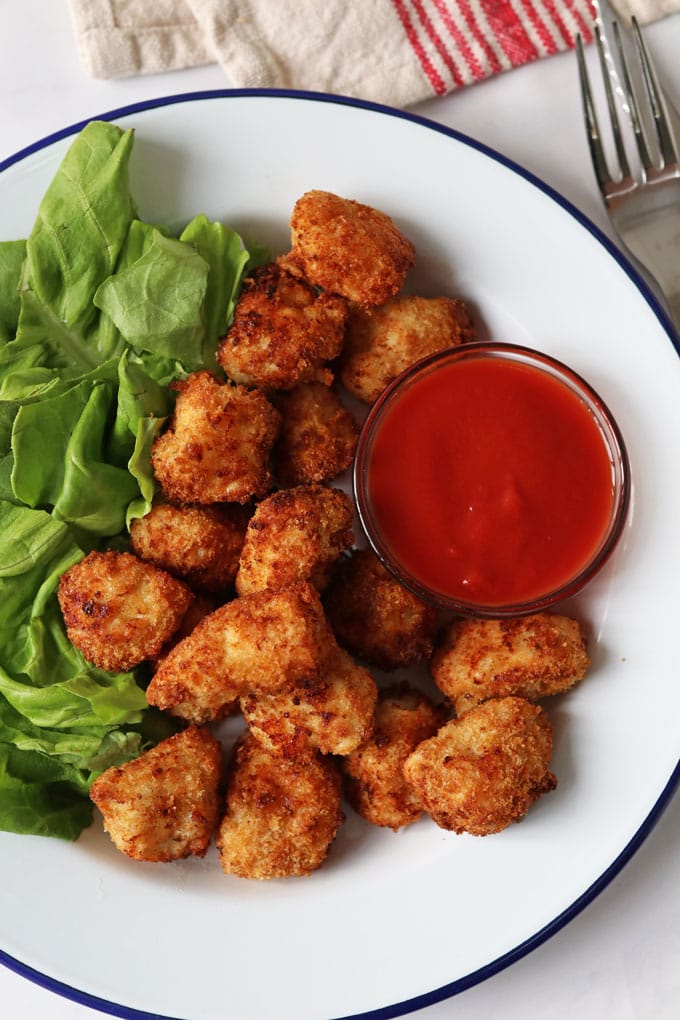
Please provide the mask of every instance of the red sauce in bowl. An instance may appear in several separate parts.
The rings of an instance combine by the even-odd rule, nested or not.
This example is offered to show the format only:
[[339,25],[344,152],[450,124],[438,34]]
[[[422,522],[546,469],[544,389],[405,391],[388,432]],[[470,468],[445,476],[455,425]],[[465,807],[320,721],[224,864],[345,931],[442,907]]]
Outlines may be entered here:
[[619,531],[627,495],[627,473],[622,442],[604,405],[578,376],[537,352],[511,346],[473,344],[430,359],[406,373],[378,400],[367,421],[357,459],[355,484],[360,515],[370,541],[393,572],[420,593],[457,608],[531,610],[548,597],[564,596],[574,579],[586,580],[608,552],[613,529]]

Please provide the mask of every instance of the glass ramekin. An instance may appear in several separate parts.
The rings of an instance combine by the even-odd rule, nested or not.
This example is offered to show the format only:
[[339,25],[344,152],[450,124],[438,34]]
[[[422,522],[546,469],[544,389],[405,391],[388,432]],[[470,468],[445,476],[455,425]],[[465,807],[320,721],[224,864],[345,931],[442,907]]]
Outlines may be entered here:
[[[354,463],[353,482],[356,506],[361,525],[371,547],[393,576],[419,597],[440,608],[460,615],[490,618],[505,618],[530,614],[543,610],[574,595],[592,580],[608,559],[621,535],[626,519],[630,494],[630,470],[628,457],[621,431],[604,401],[583,378],[565,364],[537,350],[509,343],[486,342],[466,344],[438,352],[419,361],[396,378],[383,392],[372,406],[362,427]],[[547,373],[567,387],[579,398],[597,425],[611,465],[612,496],[609,520],[601,540],[592,553],[565,582],[525,601],[502,601],[487,604],[471,601],[434,589],[404,566],[386,540],[371,500],[369,474],[373,445],[387,414],[406,392],[426,376],[456,362],[480,358],[508,359]]]

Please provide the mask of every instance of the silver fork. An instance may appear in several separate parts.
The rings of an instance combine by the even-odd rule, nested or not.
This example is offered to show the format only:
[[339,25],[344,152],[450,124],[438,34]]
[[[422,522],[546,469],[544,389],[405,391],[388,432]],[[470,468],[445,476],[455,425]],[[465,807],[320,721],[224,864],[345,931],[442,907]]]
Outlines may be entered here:
[[641,65],[644,99],[655,128],[655,156],[651,153],[645,137],[639,101],[632,83],[631,69],[625,54],[618,25],[612,25],[639,163],[634,174],[627,156],[613,92],[605,44],[600,27],[596,25],[596,38],[618,168],[614,178],[609,171],[595,109],[581,38],[577,39],[579,73],[588,140],[596,178],[614,228],[630,252],[654,279],[665,297],[677,330],[680,331],[680,169],[677,149],[664,101],[649,54],[637,22],[633,17],[632,24],[635,47]]

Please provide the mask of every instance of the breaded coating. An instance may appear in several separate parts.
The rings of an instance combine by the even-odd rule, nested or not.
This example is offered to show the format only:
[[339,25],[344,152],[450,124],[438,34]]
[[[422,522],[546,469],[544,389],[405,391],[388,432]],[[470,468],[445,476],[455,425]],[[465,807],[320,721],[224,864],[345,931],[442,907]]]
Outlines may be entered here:
[[340,378],[345,387],[359,399],[368,403],[374,402],[385,387],[403,371],[425,356],[475,339],[475,329],[465,301],[443,297],[431,298],[400,295],[370,313],[360,310],[353,311],[350,318],[340,363]]
[[319,590],[325,588],[330,579],[332,568],[340,555],[353,544],[353,506],[348,496],[340,490],[314,485],[278,491],[261,502],[249,522],[243,547],[236,582],[236,590],[241,595],[272,588],[284,587],[297,580],[309,580]]
[[431,670],[436,684],[451,701],[458,715],[489,698],[514,695],[535,701],[547,696],[565,692],[584,677],[589,664],[584,631],[579,621],[555,614],[542,613],[515,619],[497,620],[466,619],[453,621],[444,632],[432,659]]
[[373,714],[377,696],[377,688],[369,672],[354,661],[347,652],[338,648],[318,677],[303,681],[291,691],[264,695],[249,695],[241,700],[241,709],[253,735],[270,751],[289,758],[318,751],[324,754],[347,755],[369,737],[373,726]]
[[[191,634],[198,625],[219,607],[218,601],[212,596],[201,594],[197,594],[183,619],[179,629],[170,641],[165,645],[160,654],[153,664],[154,670],[158,669],[161,663],[175,646]],[[237,714],[239,710],[239,700],[235,698],[230,702],[226,703],[220,710],[219,715],[220,719]]]
[[235,309],[233,323],[218,347],[217,358],[227,374],[237,383],[271,389],[287,390],[304,381],[315,380],[330,383],[334,377],[323,363],[338,356],[342,346],[348,311],[346,301],[337,295],[319,293],[306,282],[290,274],[276,264],[270,264],[258,270],[244,282],[244,288]]
[[371,550],[359,549],[340,561],[333,581],[326,593],[324,601],[327,616],[339,643],[354,655],[384,670],[390,670],[424,661],[431,656],[437,625],[437,614],[435,609],[421,600],[402,585],[390,574]]
[[303,277],[315,286],[344,297],[353,304],[367,309],[381,305],[399,291],[415,259],[415,251],[411,242],[401,233],[388,215],[370,206],[323,191],[313,190],[303,195],[295,204],[291,219],[291,251],[278,260],[287,270]]
[[281,415],[281,428],[273,453],[274,473],[282,484],[288,486],[317,483],[333,480],[351,465],[357,445],[359,426],[352,414],[346,409],[337,393],[317,381],[298,385],[287,393],[278,394],[274,402]]
[[192,856],[204,857],[218,821],[219,801],[218,792],[221,764],[221,745],[207,730],[190,727],[184,731],[167,738],[138,758],[122,766],[110,768],[95,780],[89,796],[103,814],[104,826],[117,848],[133,859],[151,862],[165,862]]
[[165,644],[177,630],[194,597],[189,588],[166,572],[127,553],[109,551],[91,553],[60,576],[58,599],[69,639],[88,661],[104,670],[113,672],[130,670],[145,660],[156,658]]
[[272,754],[250,735],[237,744],[228,780],[225,815],[220,825],[216,842],[222,868],[226,874],[259,880],[308,875],[323,863],[344,817],[340,806],[341,788],[339,773],[332,760],[309,756],[293,759],[285,759]]
[[233,586],[244,540],[248,517],[241,506],[211,506],[189,505],[177,506],[167,503],[160,503],[153,506],[148,514],[133,521],[130,528],[131,543],[134,551],[141,559],[153,563],[187,582],[193,590],[204,592],[223,592]]
[[262,393],[229,383],[221,385],[208,371],[200,371],[173,385],[178,391],[175,409],[169,427],[153,444],[151,458],[155,475],[169,502],[209,504],[223,502],[245,503],[268,492],[272,486],[269,464],[269,455],[280,425],[280,416]]
[[540,795],[554,789],[558,780],[548,768],[552,751],[552,727],[546,713],[539,707],[521,698],[491,699],[472,709],[463,716],[444,725],[435,736],[422,742],[406,760],[404,767],[405,778],[421,798],[428,813],[439,827],[461,833],[484,835],[498,832],[522,818]]
[[317,675],[336,644],[324,615],[316,588],[306,583],[299,583],[278,591],[265,591],[233,600],[206,617],[188,636],[174,647],[159,665],[146,691],[147,702],[195,724],[222,718],[234,700],[250,692],[265,693],[291,688],[300,681]]
[[172,643],[176,643],[189,635],[199,623],[219,607],[218,601],[212,596],[205,594],[197,594],[194,598],[183,618],[179,628],[172,639]]
[[423,811],[423,804],[419,795],[407,784],[403,774],[403,766],[406,759],[422,741],[434,736],[445,718],[441,707],[436,707],[425,694],[402,684],[381,691],[375,711],[373,734],[344,759],[341,766],[345,781],[345,793],[350,804],[362,817],[373,824],[397,830],[417,820]]
[[164,645],[159,654],[154,660],[156,665],[167,655],[172,648],[191,633],[199,623],[218,608],[219,602],[212,596],[205,594],[196,594],[183,617],[179,626],[168,642]]

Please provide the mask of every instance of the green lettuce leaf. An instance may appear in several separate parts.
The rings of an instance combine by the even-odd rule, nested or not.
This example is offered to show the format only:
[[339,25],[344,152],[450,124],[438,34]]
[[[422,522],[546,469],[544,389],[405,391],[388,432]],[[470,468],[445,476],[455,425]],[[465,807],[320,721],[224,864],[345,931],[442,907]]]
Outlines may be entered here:
[[74,841],[92,821],[93,807],[86,794],[88,785],[82,778],[78,770],[48,756],[17,748],[0,742],[0,829],[17,833],[49,836]]
[[[173,400],[167,386],[160,383],[147,371],[147,365],[132,351],[128,349],[120,358],[118,364],[118,378],[117,411],[109,450],[111,462],[127,465],[136,443],[140,421],[145,418],[165,420],[172,408]],[[175,377],[177,369],[174,363],[170,369],[171,379]]]
[[[117,388],[113,380],[98,379],[94,384],[87,378],[60,395],[22,406],[14,419],[12,435],[13,468],[11,481],[15,498],[32,508],[51,509],[58,518],[86,531],[102,536],[115,535],[124,528],[127,505],[140,494],[135,480],[125,469],[108,462],[107,451],[109,424],[116,408]],[[117,374],[117,364],[109,363],[111,375]]]
[[87,125],[78,135],[68,151],[40,204],[37,220],[27,242],[27,256],[22,287],[34,296],[36,303],[65,325],[66,329],[76,331],[84,337],[98,316],[91,299],[98,286],[113,272],[135,211],[129,188],[129,162],[133,141],[133,132],[122,130],[112,123],[96,121]]
[[201,353],[204,334],[203,313],[209,266],[191,245],[167,237],[156,229],[148,246],[136,261],[103,282],[94,295],[94,304],[109,316],[127,342],[135,349],[179,360],[188,372],[201,366]]
[[42,365],[78,375],[93,369],[102,361],[121,353],[124,343],[115,325],[93,305],[92,297],[100,283],[113,272],[136,211],[129,190],[129,162],[134,135],[110,123],[94,121],[87,125],[74,140],[41,202],[36,222],[26,244],[26,254],[19,283],[20,311],[14,350],[38,346]]
[[161,432],[165,419],[161,418],[148,417],[138,420],[138,430],[134,452],[128,463],[129,472],[137,481],[139,488],[140,496],[129,504],[126,517],[126,524],[127,528],[135,518],[142,517],[150,512],[157,487],[151,463],[151,451],[154,441]]
[[19,285],[22,267],[26,252],[26,240],[0,242],[0,345],[10,340],[15,336],[18,324],[20,308]]
[[205,338],[202,356],[203,364],[213,365],[218,341],[224,334],[231,321],[237,295],[249,255],[239,234],[222,223],[210,221],[205,215],[197,215],[185,228],[180,237],[181,241],[191,244],[210,267],[204,306]]
[[66,728],[41,728],[31,723],[11,706],[4,697],[0,697],[0,744],[11,744],[21,751],[31,751],[58,759],[62,762],[87,771],[98,772],[136,756],[140,753],[142,742],[141,733],[134,731],[109,730],[105,731],[99,728],[73,730]]
[[13,424],[17,409],[16,405],[0,402],[0,500],[7,501],[12,503],[16,502],[11,482],[14,461],[11,446],[11,440]]

